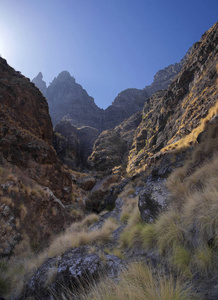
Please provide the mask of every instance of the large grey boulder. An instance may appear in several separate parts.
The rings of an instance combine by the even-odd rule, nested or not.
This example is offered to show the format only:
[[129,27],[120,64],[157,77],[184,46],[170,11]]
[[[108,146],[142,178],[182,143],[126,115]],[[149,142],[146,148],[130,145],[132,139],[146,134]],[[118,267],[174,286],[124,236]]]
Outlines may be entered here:
[[80,288],[86,288],[94,280],[96,281],[105,275],[115,279],[123,265],[122,260],[115,256],[106,254],[102,256],[97,252],[92,253],[90,246],[82,246],[84,247],[75,248],[68,251],[61,256],[47,259],[30,279],[27,284],[22,294],[18,299],[51,299],[58,298],[61,293],[72,293],[72,299],[76,299],[73,295],[76,295]]

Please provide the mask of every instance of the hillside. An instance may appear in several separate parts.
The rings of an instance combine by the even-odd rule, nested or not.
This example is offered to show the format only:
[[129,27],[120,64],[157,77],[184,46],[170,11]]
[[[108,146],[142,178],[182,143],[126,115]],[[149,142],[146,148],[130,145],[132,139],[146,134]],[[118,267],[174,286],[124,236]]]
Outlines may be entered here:
[[0,177],[0,196],[1,200],[0,205],[0,221],[1,225],[0,242],[0,256],[10,256],[14,253],[24,251],[25,248],[37,251],[42,242],[45,246],[53,235],[58,233],[69,225],[73,220],[77,218],[73,213],[73,206],[83,207],[82,200],[75,203],[77,195],[84,198],[84,192],[72,182],[72,173],[64,167],[57,157],[56,153],[52,145],[53,134],[51,121],[48,111],[48,106],[47,102],[35,85],[22,75],[9,66],[4,58],[0,58]]
[[[128,120],[123,123],[111,131],[104,132],[100,135],[93,148],[93,152],[89,158],[89,161],[92,167],[98,169],[99,163],[101,156],[105,158],[104,166],[108,165],[107,169],[112,169],[119,166],[121,161],[125,171],[129,173],[135,173],[143,171],[153,162],[157,161],[167,155],[168,152],[182,148],[186,149],[195,144],[198,134],[203,130],[205,125],[210,118],[217,113],[217,81],[217,23],[213,28],[203,35],[201,40],[192,47],[192,51],[184,64],[182,69],[169,86],[167,90],[160,91],[154,94],[146,101],[142,111],[142,115],[140,123],[135,130],[131,132],[133,136],[133,142],[123,152],[119,152],[120,158],[119,163],[115,162],[109,163],[107,161],[111,161],[110,149],[114,147],[114,142],[110,140],[111,135],[119,133],[119,138],[124,144],[128,145],[123,139],[123,128],[128,124]],[[107,147],[101,147],[101,142],[102,138],[107,143]],[[132,118],[129,119],[131,125]],[[122,163],[126,160],[126,164]]]
[[[217,277],[218,253],[218,204],[217,200],[218,160],[218,92],[217,88],[218,58],[218,22],[204,34],[199,42],[195,43],[177,75],[165,89],[146,96],[142,111],[138,111],[144,91],[129,89],[120,93],[111,106],[123,109],[122,102],[130,104],[125,106],[127,113],[136,106],[133,114],[114,127],[98,133],[97,129],[90,126],[78,128],[66,119],[56,125],[54,134],[46,100],[33,83],[9,66],[6,61],[0,58],[0,142],[0,212],[1,216],[0,257],[0,297],[7,299],[107,299],[214,300],[218,298]],[[94,102],[68,73],[64,72],[53,83],[61,86],[61,93],[68,92],[72,85],[85,96],[87,102],[96,110]],[[156,76],[155,83],[162,74],[168,83],[167,73],[174,73],[178,66],[170,67]],[[74,171],[82,160],[88,173],[81,173]],[[72,169],[68,169],[57,157],[57,152]],[[94,148],[85,165],[86,159],[95,138]],[[58,88],[52,99],[59,99]],[[69,97],[64,104],[69,105]],[[66,78],[69,84],[65,86]]]

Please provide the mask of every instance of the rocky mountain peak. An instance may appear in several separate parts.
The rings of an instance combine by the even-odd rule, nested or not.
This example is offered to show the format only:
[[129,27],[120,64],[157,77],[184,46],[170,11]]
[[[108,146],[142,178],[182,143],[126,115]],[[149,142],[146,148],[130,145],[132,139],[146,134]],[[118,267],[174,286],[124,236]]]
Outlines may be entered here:
[[36,86],[41,91],[44,96],[46,96],[47,86],[46,87],[46,82],[41,79],[43,79],[43,75],[42,72],[39,72],[38,74],[32,81]]
[[86,91],[80,84],[76,83],[75,78],[71,76],[69,72],[63,71],[54,79],[47,89],[46,96],[49,105],[49,109],[52,120],[54,126],[60,121],[64,118],[70,120],[72,124],[77,127],[85,126],[89,126],[97,128],[101,128],[101,109],[94,103],[94,99],[88,95]]
[[56,76],[45,92],[45,86],[42,82],[42,75],[39,73],[33,81],[46,97],[48,101],[51,118],[54,126],[63,119],[68,119],[75,127],[90,126],[95,128],[101,131],[111,129],[118,125],[133,114],[139,111],[141,111],[146,100],[155,92],[159,90],[166,89],[172,81],[172,80],[181,70],[183,64],[189,54],[189,50],[184,57],[179,63],[173,64],[157,72],[151,85],[147,86],[142,90],[134,88],[129,88],[119,93],[110,106],[109,106],[104,110],[99,108],[95,103],[93,98],[89,96],[82,86],[78,84],[68,71],[62,71],[57,77]]
[[75,78],[73,76],[72,77],[68,71],[63,71],[57,76],[56,80],[58,80],[60,82],[71,81],[69,82],[75,83]]
[[170,84],[173,80],[176,75],[182,70],[182,67],[185,62],[189,56],[192,51],[193,45],[187,52],[184,56],[180,61],[179,63],[175,63],[168,66],[163,69],[159,70],[155,75],[153,81],[151,85],[147,86],[143,89],[143,95],[146,91],[148,97],[152,95],[154,93],[160,90],[165,90]]

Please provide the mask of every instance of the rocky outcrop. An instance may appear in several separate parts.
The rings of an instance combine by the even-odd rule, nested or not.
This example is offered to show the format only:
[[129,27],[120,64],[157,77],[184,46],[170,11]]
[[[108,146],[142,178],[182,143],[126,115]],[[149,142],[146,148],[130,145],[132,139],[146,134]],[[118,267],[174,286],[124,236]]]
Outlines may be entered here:
[[144,97],[141,97],[142,93],[142,90],[131,88],[133,89],[127,89],[118,94],[118,95],[110,106],[106,109],[105,110],[103,114],[103,128],[104,130],[111,129],[117,126],[123,122],[124,120],[128,118],[135,113],[142,110],[144,104],[146,99],[146,93],[143,94]]
[[122,160],[123,156],[127,149],[127,146],[124,140],[119,133],[118,133],[113,130],[107,130],[100,134],[100,135],[94,145],[94,149],[92,154],[91,155],[88,160],[90,167],[96,169],[94,170],[102,171],[109,170],[113,168],[113,167],[122,163]]
[[96,183],[90,192],[89,197],[87,197],[85,202],[86,208],[89,211],[97,213],[105,209],[110,209],[110,210],[114,207],[116,198],[119,191],[120,177],[117,175],[109,175],[104,178]]
[[161,180],[155,181],[153,177],[149,177],[145,184],[145,187],[140,190],[138,205],[142,220],[147,223],[150,223],[154,221],[154,220],[162,210],[166,207],[168,195],[168,192],[165,186],[165,180]]
[[47,87],[45,81],[41,80],[43,79],[43,76],[41,72],[39,72],[39,73],[32,81],[35,85],[42,93],[46,98]]
[[[217,113],[217,90],[216,86],[217,74],[217,54],[218,24],[215,24],[208,32],[203,35],[201,40],[193,46],[190,54],[186,60],[180,73],[174,79],[167,90],[163,90],[155,93],[146,101],[143,109],[141,122],[135,130],[130,136],[134,135],[132,145],[126,148],[125,155],[117,161],[113,161],[113,155],[121,154],[121,152],[109,152],[110,147],[104,147],[104,141],[109,141],[109,137],[115,132],[120,134],[123,140],[122,126],[116,128],[112,131],[103,133],[96,142],[92,154],[89,158],[94,168],[99,166],[97,162],[104,158],[105,171],[114,167],[118,167],[121,161],[128,156],[127,172],[134,172],[143,171],[164,156],[166,152],[190,147],[195,143],[198,135],[204,128],[205,124],[211,117]],[[126,124],[132,119],[125,120]],[[100,140],[101,136],[105,138]]]
[[80,163],[79,146],[79,142],[77,132],[77,128],[74,126],[68,121],[64,121],[57,124],[54,131],[53,142],[54,147],[56,151],[57,155],[62,162],[67,165],[72,169],[77,167]]
[[0,95],[1,115],[2,125],[1,127],[4,132],[8,131],[7,125],[3,125],[3,120],[7,121],[16,126],[18,131],[20,126],[20,128],[27,130],[38,138],[45,140],[51,144],[52,138],[52,127],[51,120],[48,114],[48,106],[46,101],[38,89],[36,89],[33,83],[9,66],[4,58],[0,58]]
[[60,257],[49,258],[36,272],[30,279],[22,294],[18,299],[26,299],[32,297],[36,299],[51,299],[54,295],[59,298],[59,295],[72,292],[73,300],[76,294],[82,287],[85,291],[93,281],[97,282],[102,276],[106,275],[114,279],[117,276],[123,265],[122,260],[114,255],[105,254],[103,259],[98,252],[90,253],[90,247],[85,246],[73,249],[72,249],[65,253]]
[[1,199],[0,206],[0,220],[1,224],[0,245],[0,255],[11,255],[19,245],[25,245],[33,250],[41,249],[49,240],[52,235],[57,233],[71,223],[75,218],[72,214],[70,207],[73,203],[72,196],[72,186],[75,191],[74,194],[80,193],[80,188],[72,184],[72,180],[70,172],[59,161],[52,145],[52,125],[50,117],[48,113],[48,105],[46,100],[38,89],[26,78],[9,66],[5,60],[0,57],[0,195]]
[[54,126],[60,121],[64,118],[69,119],[73,125],[77,127],[88,126],[94,127],[100,129],[102,128],[102,110],[94,104],[94,99],[88,95],[81,85],[77,84],[75,80],[67,71],[63,71],[53,80],[47,89],[46,96],[49,106],[49,110],[52,120]]
[[[218,57],[217,51],[218,27],[216,23],[207,33],[203,35],[199,43],[192,47],[192,51],[179,74],[174,80],[166,91],[157,93],[147,100],[143,109],[143,119],[135,134],[133,145],[129,158],[128,170],[133,170],[137,167],[145,166],[151,158],[151,156],[157,155],[159,151],[163,152],[184,147],[188,147],[196,142],[197,132],[202,131],[205,122],[214,114],[216,114],[217,90],[216,86],[217,74],[216,66]],[[191,133],[195,128],[195,134]]]
[[[128,155],[128,151],[132,144],[135,131],[141,122],[142,118],[141,111],[133,115],[129,118],[122,122],[120,125],[109,131],[105,131],[99,136],[94,145],[92,153],[88,159],[88,164],[89,162],[91,168],[96,169],[100,171],[110,170],[121,163],[125,165],[126,163],[126,155]],[[119,143],[119,150],[117,153],[116,148]],[[115,141],[114,137],[117,137],[116,142]]]
[[57,124],[54,130],[53,144],[58,156],[62,162],[68,166],[73,169],[77,168],[78,169],[82,169],[87,166],[87,160],[91,153],[93,149],[93,145],[100,133],[97,129],[87,126],[82,127],[77,129],[76,127],[72,125],[70,121],[64,120]]

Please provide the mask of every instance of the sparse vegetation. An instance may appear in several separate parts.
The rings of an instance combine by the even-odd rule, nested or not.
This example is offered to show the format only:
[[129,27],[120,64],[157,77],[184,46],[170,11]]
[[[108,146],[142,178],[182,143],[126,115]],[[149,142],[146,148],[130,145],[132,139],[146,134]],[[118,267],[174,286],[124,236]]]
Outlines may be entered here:
[[189,295],[189,291],[185,289],[183,285],[179,281],[175,282],[172,277],[167,277],[163,274],[161,274],[161,270],[159,270],[159,275],[153,273],[152,269],[145,265],[141,263],[132,263],[128,268],[128,269],[121,274],[121,278],[118,284],[111,280],[107,278],[100,281],[100,283],[93,285],[90,290],[83,295],[79,297],[82,300],[104,300],[102,299],[111,300],[124,300],[128,299],[139,300],[145,299],[154,300],[185,300],[194,299]]
[[[88,300],[113,299],[186,300],[195,299],[193,290],[198,283],[198,292],[203,284],[216,276],[218,261],[218,128],[217,74],[218,65],[215,61],[217,53],[213,51],[218,32],[214,32],[208,40],[206,32],[200,43],[196,44],[176,80],[172,82],[167,91],[160,91],[146,100],[141,119],[139,115],[117,127],[103,132],[99,135],[89,161],[95,171],[85,174],[69,170],[58,160],[52,144],[52,125],[49,118],[47,105],[38,90],[35,104],[34,93],[27,95],[20,77],[10,80],[6,62],[4,62],[2,89],[3,94],[0,114],[1,120],[0,137],[1,143],[0,164],[0,225],[2,233],[0,237],[0,297],[15,299],[20,292],[21,298],[29,297],[27,284],[42,274],[42,283],[37,280],[40,291],[45,288],[45,293],[54,293],[50,298]],[[155,194],[160,192],[156,179],[162,184],[167,179],[168,197],[168,206],[161,212],[147,223],[142,221],[138,207],[139,195],[142,187],[146,186],[145,190],[154,189]],[[77,259],[77,255],[84,265],[84,271],[75,272],[75,286],[69,291],[63,286],[63,294],[56,295],[51,285],[55,286],[58,275],[61,280],[56,284],[62,286],[61,270],[67,278],[68,288],[72,282],[62,268],[66,258],[66,269],[81,268],[77,262],[69,266],[67,259]],[[83,146],[82,140],[78,142],[75,132],[75,142],[73,135],[71,142],[79,161],[83,159],[82,149],[89,150],[89,138]],[[100,212],[105,208],[109,209],[108,213],[86,215],[88,211]],[[137,101],[143,104],[145,93],[138,92]],[[53,136],[63,142],[66,138],[56,132]],[[106,269],[105,265],[111,271],[110,275],[115,281],[103,274]],[[97,261],[93,269],[88,267],[88,259],[93,262]],[[81,179],[85,176],[90,176],[90,184],[85,188],[87,178]],[[24,120],[18,109],[20,105],[24,115]],[[100,120],[102,129],[105,121],[103,116]],[[184,155],[189,155],[189,159],[184,163]],[[72,163],[70,154],[65,160]],[[149,214],[149,208],[145,209],[142,213]],[[167,197],[167,192],[164,188],[163,198]],[[133,262],[141,259],[145,264]],[[140,200],[139,208],[145,207]],[[7,100],[7,91],[12,95]],[[84,114],[88,113],[84,105]],[[119,192],[118,201],[114,202]],[[8,104],[15,101],[12,107]],[[126,260],[121,262],[117,257]],[[116,268],[113,273],[113,262]],[[202,298],[199,293],[196,299]],[[80,284],[86,286],[80,289]],[[176,168],[183,163],[183,167]],[[67,282],[63,279],[63,285]]]
[[121,247],[132,247],[139,246],[148,249],[158,249],[159,252],[173,268],[177,272],[186,277],[190,277],[197,273],[204,275],[214,273],[218,260],[218,204],[217,200],[218,196],[218,166],[217,151],[218,147],[216,135],[217,135],[217,126],[211,126],[203,138],[201,143],[193,152],[191,158],[187,161],[183,167],[178,169],[170,175],[167,185],[171,192],[171,196],[169,200],[169,208],[167,212],[161,213],[154,223],[150,224],[143,224],[140,219],[134,218],[137,214],[137,208],[133,214],[120,238]]

